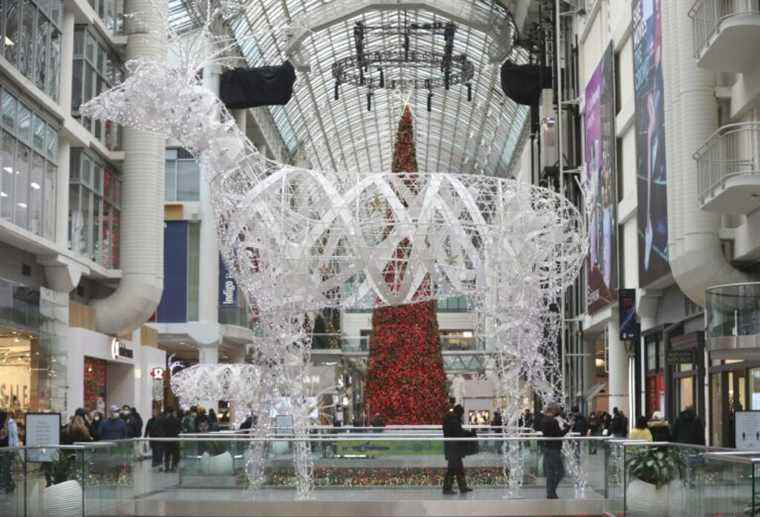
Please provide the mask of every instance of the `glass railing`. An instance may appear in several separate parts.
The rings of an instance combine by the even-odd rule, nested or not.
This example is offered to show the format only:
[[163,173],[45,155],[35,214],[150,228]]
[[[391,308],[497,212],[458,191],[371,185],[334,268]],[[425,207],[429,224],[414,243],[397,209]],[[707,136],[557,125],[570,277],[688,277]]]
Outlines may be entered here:
[[[281,432],[263,440],[237,434],[193,436],[43,448],[0,449],[0,515],[28,516],[183,515],[191,508],[194,516],[203,513],[204,505],[240,503],[240,515],[257,513],[249,506],[254,503],[286,504],[297,502],[294,452],[304,441],[313,461],[314,498],[320,501],[395,502],[446,499],[441,490],[447,467],[445,450],[467,451],[463,461],[467,485],[475,490],[472,502],[513,500],[547,505],[547,484],[558,478],[557,492],[565,511],[588,514],[663,515],[751,515],[759,505],[760,455],[666,443],[651,443],[592,438],[547,439],[536,436],[504,437],[485,428],[476,439],[443,439],[439,430],[422,427],[415,430],[388,428],[379,431],[370,427],[359,432],[326,434],[315,429],[303,440]],[[249,479],[250,458],[254,448],[262,453],[262,469],[254,488]]]
[[[366,336],[347,338],[337,334],[314,334],[312,338],[312,348],[315,350],[341,350],[345,352],[368,352],[370,344],[370,337]],[[443,352],[476,352],[485,350],[485,342],[473,336],[440,336],[439,340]]]
[[40,310],[40,295],[39,290],[27,287],[11,281],[0,278],[0,323],[5,322],[12,324],[20,325],[32,329],[39,329],[43,319]]

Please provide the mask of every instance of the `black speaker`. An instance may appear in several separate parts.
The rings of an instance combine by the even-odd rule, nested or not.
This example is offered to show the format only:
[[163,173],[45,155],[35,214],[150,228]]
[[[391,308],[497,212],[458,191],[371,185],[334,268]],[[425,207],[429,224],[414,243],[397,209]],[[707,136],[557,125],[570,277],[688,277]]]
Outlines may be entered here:
[[287,61],[283,65],[252,68],[237,68],[225,71],[221,76],[220,87],[220,97],[223,103],[230,109],[241,109],[264,106],[279,105],[285,105],[292,98],[294,85],[296,78],[295,70],[291,62]]
[[552,69],[549,67],[544,67],[530,64],[522,65],[515,64],[510,61],[506,61],[501,68],[501,81],[502,89],[507,96],[519,104],[530,106],[536,106],[539,104],[541,92],[544,89],[552,88]]

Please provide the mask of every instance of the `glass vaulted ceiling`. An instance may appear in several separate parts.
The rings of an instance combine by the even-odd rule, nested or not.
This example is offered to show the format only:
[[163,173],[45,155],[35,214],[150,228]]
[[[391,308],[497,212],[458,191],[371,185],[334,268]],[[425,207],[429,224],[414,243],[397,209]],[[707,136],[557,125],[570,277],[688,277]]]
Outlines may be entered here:
[[[353,31],[356,20],[369,25],[402,25],[405,17],[409,23],[421,24],[448,20],[435,13],[416,9],[404,10],[402,0],[398,11],[372,11],[335,24],[325,30],[312,33],[305,40],[302,48],[311,68],[308,74],[299,72],[293,99],[284,107],[272,107],[272,115],[290,152],[302,149],[314,168],[363,171],[390,171],[395,134],[402,107],[401,95],[385,90],[376,91],[371,112],[367,110],[366,88],[342,84],[339,101],[334,100],[333,63],[355,53]],[[465,53],[475,66],[472,102],[468,102],[466,88],[462,86],[434,90],[431,112],[427,110],[427,90],[410,91],[416,136],[418,167],[423,172],[472,172],[503,176],[510,174],[510,166],[528,117],[528,110],[505,97],[500,88],[499,66],[491,64],[487,53],[491,36],[459,22],[454,45],[454,55]],[[245,15],[232,20],[231,27],[250,66],[279,65],[286,59],[285,28],[295,20],[307,19],[330,7],[332,0],[248,0]],[[367,38],[369,49],[399,50],[403,48],[402,35],[373,35]],[[412,50],[443,52],[443,37],[428,34],[411,39]],[[504,16],[503,7],[498,3],[485,0],[460,0],[464,2],[476,2],[496,16]]]

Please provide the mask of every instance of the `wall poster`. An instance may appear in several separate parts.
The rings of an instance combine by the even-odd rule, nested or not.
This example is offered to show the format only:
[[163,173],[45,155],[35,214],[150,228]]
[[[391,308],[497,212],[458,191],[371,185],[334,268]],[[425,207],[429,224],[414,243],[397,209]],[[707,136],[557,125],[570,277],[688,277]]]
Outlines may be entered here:
[[616,163],[614,50],[611,43],[586,86],[584,122],[585,132],[585,153],[586,171],[588,184],[595,194],[595,200],[589,222],[590,249],[587,259],[587,300],[589,313],[593,313],[617,301],[616,232],[617,234],[616,211],[617,201],[615,171]]
[[644,287],[670,272],[668,256],[667,172],[666,163],[662,51],[661,0],[633,0],[633,53],[637,168],[638,206],[639,286]]

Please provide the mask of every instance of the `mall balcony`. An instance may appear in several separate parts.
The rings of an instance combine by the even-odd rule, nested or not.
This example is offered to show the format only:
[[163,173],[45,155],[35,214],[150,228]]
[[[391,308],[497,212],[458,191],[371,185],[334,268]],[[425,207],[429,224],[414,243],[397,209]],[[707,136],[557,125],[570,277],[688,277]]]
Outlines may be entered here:
[[725,125],[714,132],[693,156],[697,163],[699,200],[703,210],[724,214],[748,214],[760,207],[760,122],[747,122]]
[[693,6],[689,14],[693,22],[693,47],[700,68],[719,72],[741,73],[753,68],[760,58],[757,49],[760,44],[760,3],[756,0],[698,0]]
[[[430,429],[356,430],[345,428],[338,434],[311,433],[305,440],[283,432],[271,437],[255,438],[242,434],[211,434],[149,440],[139,439],[104,443],[0,450],[0,462],[4,466],[0,496],[0,514],[23,517],[170,516],[336,516],[363,515],[409,517],[413,516],[606,515],[751,515],[760,503],[760,456],[753,454],[663,442],[642,442],[593,438],[548,439],[535,436],[509,437],[487,432],[479,434],[473,453],[464,459],[467,482],[474,491],[465,494],[443,495],[441,488],[446,465],[443,453],[444,443],[473,439],[444,438]],[[557,488],[558,499],[548,500],[542,458],[547,442],[560,440],[565,473]],[[292,453],[297,443],[305,441],[314,463],[311,493],[307,499],[297,495]],[[250,481],[246,471],[247,451],[259,441],[264,441],[263,473]],[[521,469],[504,468],[502,448],[519,452]],[[171,449],[168,469],[150,457]],[[653,462],[663,469],[643,468]]]

